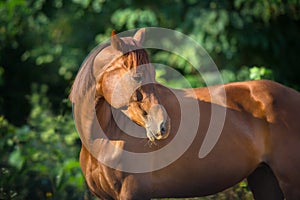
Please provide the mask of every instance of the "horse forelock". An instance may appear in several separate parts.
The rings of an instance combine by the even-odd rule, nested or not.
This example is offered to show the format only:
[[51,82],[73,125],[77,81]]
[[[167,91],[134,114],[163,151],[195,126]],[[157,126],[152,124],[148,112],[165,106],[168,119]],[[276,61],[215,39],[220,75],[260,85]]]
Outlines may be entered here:
[[113,62],[111,64],[109,67],[109,70],[112,70],[121,66],[120,63],[122,63],[126,66],[125,67],[130,69],[138,67],[140,65],[148,64],[150,62],[149,59],[147,52],[143,49],[136,49],[138,50],[131,51],[118,58]]
[[124,47],[123,45],[123,52],[119,52],[115,50],[112,48],[108,48],[99,54],[100,59],[95,62],[102,63],[105,58],[103,57],[108,57],[108,53],[111,56],[110,61],[105,63],[106,64],[104,68],[102,68],[102,71],[111,71],[121,66],[121,64],[132,67],[136,67],[136,66],[149,63],[149,58],[147,53],[145,49],[137,41],[130,37],[123,37],[125,38],[121,38],[125,45]]

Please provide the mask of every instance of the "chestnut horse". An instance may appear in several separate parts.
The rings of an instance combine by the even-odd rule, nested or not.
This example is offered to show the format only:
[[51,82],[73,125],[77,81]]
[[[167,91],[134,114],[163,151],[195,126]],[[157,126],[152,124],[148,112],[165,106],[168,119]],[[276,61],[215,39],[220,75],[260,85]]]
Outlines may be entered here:
[[[246,178],[255,199],[300,199],[300,122],[300,93],[294,90],[277,83],[265,80],[233,83],[203,88],[180,90],[171,89],[155,82],[155,72],[146,52],[142,47],[145,29],[141,29],[132,37],[120,38],[112,33],[111,42],[100,46],[89,55],[78,74],[73,85],[70,98],[73,103],[75,121],[83,143],[80,155],[80,163],[87,183],[93,194],[103,200],[116,199],[121,200],[175,197],[195,197],[209,195],[219,192],[236,184]],[[192,141],[182,154],[162,167],[155,167],[155,164],[168,160],[168,156],[158,159],[159,156],[146,157],[142,162],[138,161],[138,156],[162,150],[172,142],[179,133],[184,135],[179,140],[186,141],[192,133],[192,127],[187,126],[181,131],[179,123],[190,116],[182,116],[182,111],[180,107],[192,114],[188,121],[197,123],[196,131]],[[212,115],[212,107],[220,113],[226,111],[223,128],[218,141],[207,155],[200,159],[199,151],[207,133]],[[124,158],[125,151],[137,153],[137,161]],[[192,102],[196,102],[197,108],[190,106]],[[177,146],[174,147],[169,156],[176,151]],[[220,92],[223,88],[226,93],[226,97]],[[139,171],[139,166],[149,168]],[[128,134],[131,130],[139,135]],[[131,166],[135,171],[125,167],[125,165]],[[86,100],[90,95],[92,99]],[[102,130],[94,128],[99,126]]]

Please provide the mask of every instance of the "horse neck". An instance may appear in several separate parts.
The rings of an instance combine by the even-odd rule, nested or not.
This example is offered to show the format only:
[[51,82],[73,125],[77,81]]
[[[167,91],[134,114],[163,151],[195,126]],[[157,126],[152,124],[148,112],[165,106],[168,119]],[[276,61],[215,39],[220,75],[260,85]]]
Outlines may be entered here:
[[122,134],[122,132],[119,128],[116,123],[116,119],[119,120],[125,117],[121,112],[121,111],[115,109],[102,97],[97,99],[96,98],[96,102],[95,107],[98,121],[100,125],[100,126],[109,139],[119,139]]

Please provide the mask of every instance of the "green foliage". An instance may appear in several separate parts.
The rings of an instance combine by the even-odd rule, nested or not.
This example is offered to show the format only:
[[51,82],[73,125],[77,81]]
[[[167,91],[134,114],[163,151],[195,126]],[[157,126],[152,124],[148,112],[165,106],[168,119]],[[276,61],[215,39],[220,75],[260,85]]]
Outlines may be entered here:
[[221,74],[224,82],[226,83],[231,82],[241,81],[252,80],[259,80],[263,79],[274,80],[274,75],[272,70],[268,68],[262,66],[260,67],[255,66],[251,67],[244,66],[234,73],[233,71],[225,69],[221,70]]
[[43,85],[40,87],[35,85],[33,88],[33,93],[30,97],[30,102],[33,108],[30,114],[27,124],[20,127],[16,127],[7,122],[3,117],[0,118],[1,136],[0,148],[1,152],[0,160],[1,170],[0,193],[0,199],[6,199],[77,199],[84,196],[84,192],[85,184],[81,172],[77,157],[79,152],[78,137],[73,120],[70,114],[56,116],[51,113],[49,100],[46,96],[47,86]]
[[[203,1],[195,3],[187,3],[188,11],[185,20],[180,29],[189,34],[199,42],[200,42],[213,58],[219,68],[229,70],[233,72],[239,71],[244,65],[249,66],[268,66],[271,70],[275,71],[274,76],[275,80],[283,82],[288,85],[299,85],[299,82],[293,74],[296,70],[298,72],[297,66],[299,61],[295,52],[299,52],[300,48],[300,44],[296,38],[296,33],[300,32],[298,24],[300,15],[299,8],[299,1],[287,1],[285,4],[280,1],[258,1],[237,0],[233,1]],[[290,50],[291,44],[293,44]]]
[[150,10],[146,10],[136,9],[127,8],[125,9],[120,9],[118,10],[112,15],[111,20],[112,22],[115,26],[115,28],[120,29],[124,28],[128,29],[132,29],[140,27],[146,27],[157,26],[157,20],[156,16],[154,12]]
[[267,69],[264,67],[254,67],[250,68],[250,79],[254,80],[267,79],[273,79],[271,78],[272,76],[272,70],[268,69]]

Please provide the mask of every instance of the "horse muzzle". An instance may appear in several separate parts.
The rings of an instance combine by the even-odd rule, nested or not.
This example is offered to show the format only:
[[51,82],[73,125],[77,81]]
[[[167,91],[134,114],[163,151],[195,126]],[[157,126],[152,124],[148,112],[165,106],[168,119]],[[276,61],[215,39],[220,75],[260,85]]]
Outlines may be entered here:
[[164,107],[158,104],[157,104],[153,106],[152,106],[147,116],[146,124],[145,129],[146,127],[147,137],[148,137],[150,141],[159,140],[167,138],[170,132],[170,120]]

